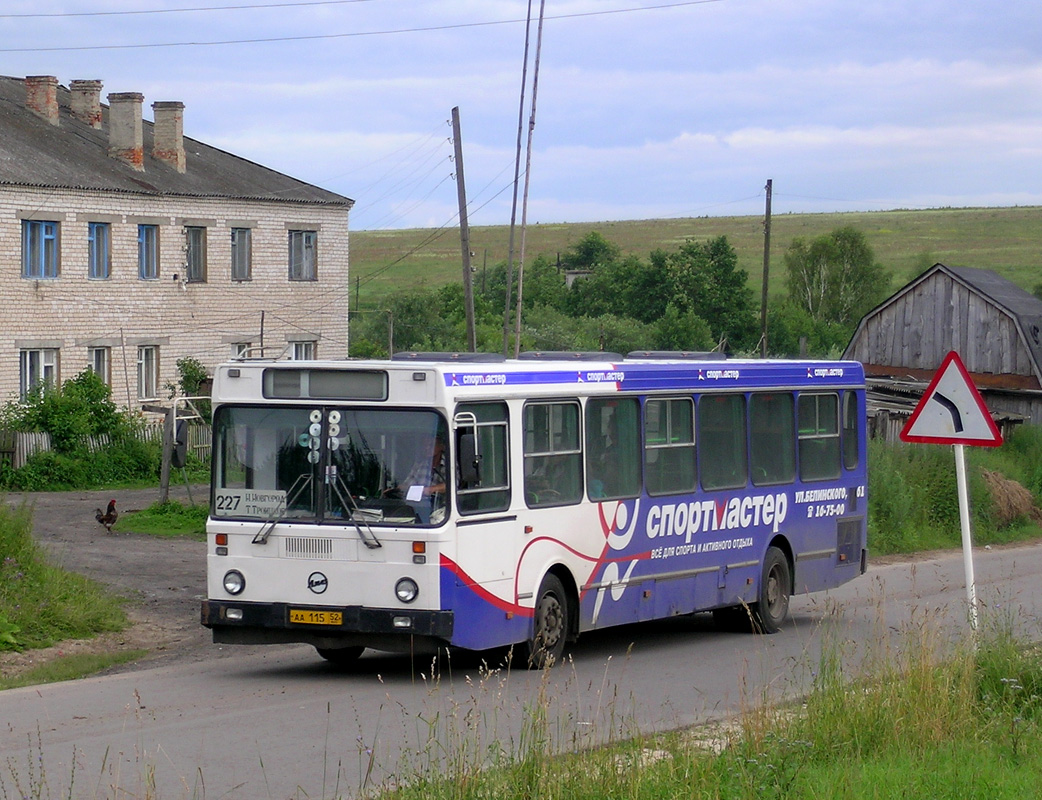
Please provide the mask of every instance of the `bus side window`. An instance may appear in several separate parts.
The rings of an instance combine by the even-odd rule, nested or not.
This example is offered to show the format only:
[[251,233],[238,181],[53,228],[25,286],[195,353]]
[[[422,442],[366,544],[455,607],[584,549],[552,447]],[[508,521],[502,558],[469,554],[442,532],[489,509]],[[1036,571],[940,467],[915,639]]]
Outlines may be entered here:
[[843,428],[842,443],[843,465],[845,469],[851,470],[857,467],[859,459],[859,435],[858,398],[856,393],[848,390],[843,397]]
[[582,497],[582,454],[580,438],[579,406],[576,401],[562,402],[539,402],[526,404],[523,414],[525,502],[531,507],[556,506],[578,503]]
[[799,470],[801,481],[816,481],[838,478],[840,474],[840,448],[838,398],[837,394],[817,394],[801,393],[797,402],[799,447]]
[[[473,414],[476,421],[476,426],[465,425],[456,429],[456,491],[457,508],[461,514],[467,514],[505,510],[509,507],[511,495],[509,470],[508,433],[509,424],[508,409],[504,402],[459,404],[456,414]],[[471,470],[461,460],[469,457],[479,461],[479,480],[475,481]],[[468,448],[474,455],[467,455]]]
[[645,403],[645,477],[648,493],[654,495],[689,492],[696,487],[695,454],[694,405],[690,397],[667,399],[648,399]]
[[788,392],[758,392],[751,395],[749,400],[751,477],[754,485],[761,486],[791,483],[795,476],[795,405],[793,395]]
[[701,396],[698,406],[698,432],[700,443],[700,458],[699,469],[702,485],[706,490],[745,487],[747,480],[745,397],[740,394],[713,394]]
[[591,500],[627,498],[639,496],[641,484],[639,422],[640,418],[639,400],[634,397],[618,398],[593,398],[588,400],[585,413],[586,427],[586,457],[587,493]]

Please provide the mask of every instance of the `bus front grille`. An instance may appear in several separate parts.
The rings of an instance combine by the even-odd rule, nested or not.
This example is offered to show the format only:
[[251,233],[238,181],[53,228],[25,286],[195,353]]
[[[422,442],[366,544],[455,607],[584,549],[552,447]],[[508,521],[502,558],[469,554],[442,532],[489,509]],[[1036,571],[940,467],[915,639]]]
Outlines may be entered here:
[[285,549],[284,554],[287,558],[323,559],[335,559],[333,539],[326,538],[289,536],[283,539]]

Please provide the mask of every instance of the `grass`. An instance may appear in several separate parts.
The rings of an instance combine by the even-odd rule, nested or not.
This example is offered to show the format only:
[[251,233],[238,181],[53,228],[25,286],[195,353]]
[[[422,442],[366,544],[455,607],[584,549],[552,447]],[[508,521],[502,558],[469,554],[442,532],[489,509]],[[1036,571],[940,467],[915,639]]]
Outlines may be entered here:
[[854,667],[840,658],[850,645],[828,636],[815,672],[814,686],[801,703],[782,707],[765,703],[750,704],[730,726],[715,730],[696,729],[655,736],[636,735],[614,745],[564,752],[552,746],[554,722],[541,708],[528,711],[529,742],[547,746],[509,747],[507,742],[471,749],[465,758],[443,757],[440,772],[404,765],[394,773],[405,777],[402,784],[369,793],[384,800],[458,800],[510,798],[619,798],[710,797],[728,800],[799,798],[858,800],[870,798],[1018,798],[1038,796],[1037,777],[1042,765],[1042,658],[1037,648],[1026,648],[1002,625],[977,639],[969,636],[952,644],[926,616],[905,631],[869,642],[863,669]]
[[[961,533],[954,458],[951,448],[931,445],[890,444],[872,439],[869,443],[869,547],[872,554],[879,555],[961,547]],[[981,546],[1025,541],[1042,537],[1042,527],[1028,516],[1018,515],[1002,505],[1004,501],[993,496],[983,477],[983,469],[995,471],[1019,483],[1029,492],[1036,506],[1042,506],[1042,426],[1019,426],[1000,448],[968,448],[967,460],[974,544]]]
[[[985,208],[948,208],[928,210],[814,214],[781,214],[776,203],[772,223],[772,240],[768,288],[772,295],[784,295],[785,272],[783,256],[794,237],[812,238],[849,224],[863,231],[879,262],[894,275],[895,289],[934,263],[992,269],[1030,292],[1042,276],[1042,207]],[[736,250],[740,267],[749,273],[749,283],[759,295],[763,269],[763,221],[761,216],[745,216],[532,225],[526,231],[526,262],[540,254],[554,259],[592,231],[598,231],[625,252],[646,259],[654,249],[674,250],[687,239],[705,240],[725,234]],[[456,228],[351,232],[352,308],[380,309],[388,295],[402,286],[435,287],[461,280],[460,240]],[[480,286],[483,266],[507,261],[509,230],[508,226],[481,226],[470,229],[470,241],[476,280]]]
[[120,532],[151,535],[163,538],[187,538],[198,541],[206,541],[205,524],[209,509],[206,504],[186,505],[176,501],[168,501],[164,503],[156,503],[141,511],[129,512],[120,516],[114,528]]
[[0,503],[0,640],[0,650],[46,647],[65,639],[87,638],[101,632],[122,630],[128,623],[121,601],[87,578],[52,565],[32,537],[32,511],[25,503],[14,509],[6,503]]
[[147,655],[147,651],[141,648],[114,652],[73,654],[67,655],[9,677],[0,677],[0,691],[10,689],[78,679],[117,665],[131,662]]

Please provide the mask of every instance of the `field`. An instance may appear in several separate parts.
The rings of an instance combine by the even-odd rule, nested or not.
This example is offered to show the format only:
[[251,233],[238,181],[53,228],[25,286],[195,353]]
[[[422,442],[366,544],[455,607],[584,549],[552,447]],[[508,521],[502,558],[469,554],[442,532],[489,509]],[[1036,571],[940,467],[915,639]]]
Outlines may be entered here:
[[[815,214],[775,214],[772,219],[769,290],[772,295],[784,294],[784,252],[795,237],[812,238],[848,224],[864,232],[879,262],[894,275],[894,290],[934,263],[992,269],[1030,292],[1042,279],[1042,207],[1014,207]],[[750,284],[759,296],[762,279],[764,235],[762,217],[742,216],[585,223],[529,225],[526,235],[526,262],[541,254],[554,258],[594,230],[626,252],[645,258],[655,249],[673,250],[689,238],[701,241],[724,234],[737,251],[740,267],[748,272]],[[433,287],[461,279],[461,242],[457,228],[351,232],[351,284],[353,309],[379,309],[388,293],[407,286]],[[480,285],[483,268],[507,260],[509,233],[508,226],[484,226],[470,229],[476,285]],[[515,254],[520,241],[520,231],[515,233]]]

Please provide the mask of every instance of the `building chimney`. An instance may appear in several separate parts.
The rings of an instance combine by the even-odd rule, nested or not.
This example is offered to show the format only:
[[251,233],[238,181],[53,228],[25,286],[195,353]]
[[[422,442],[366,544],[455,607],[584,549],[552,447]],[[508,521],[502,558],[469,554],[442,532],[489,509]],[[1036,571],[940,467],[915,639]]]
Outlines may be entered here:
[[135,92],[108,93],[109,109],[109,155],[122,161],[136,170],[144,171],[143,152],[143,126],[141,114],[143,95]]
[[93,128],[101,128],[102,122],[100,95],[103,83],[99,80],[72,80],[69,87],[71,94],[71,107],[72,115],[77,119],[89,125]]
[[26,104],[27,108],[46,121],[55,126],[59,124],[57,93],[58,79],[52,76],[27,76],[25,80],[26,94]]
[[186,160],[183,137],[183,117],[184,103],[177,101],[163,101],[152,103],[154,117],[153,136],[153,157],[165,163],[180,173],[186,172]]

